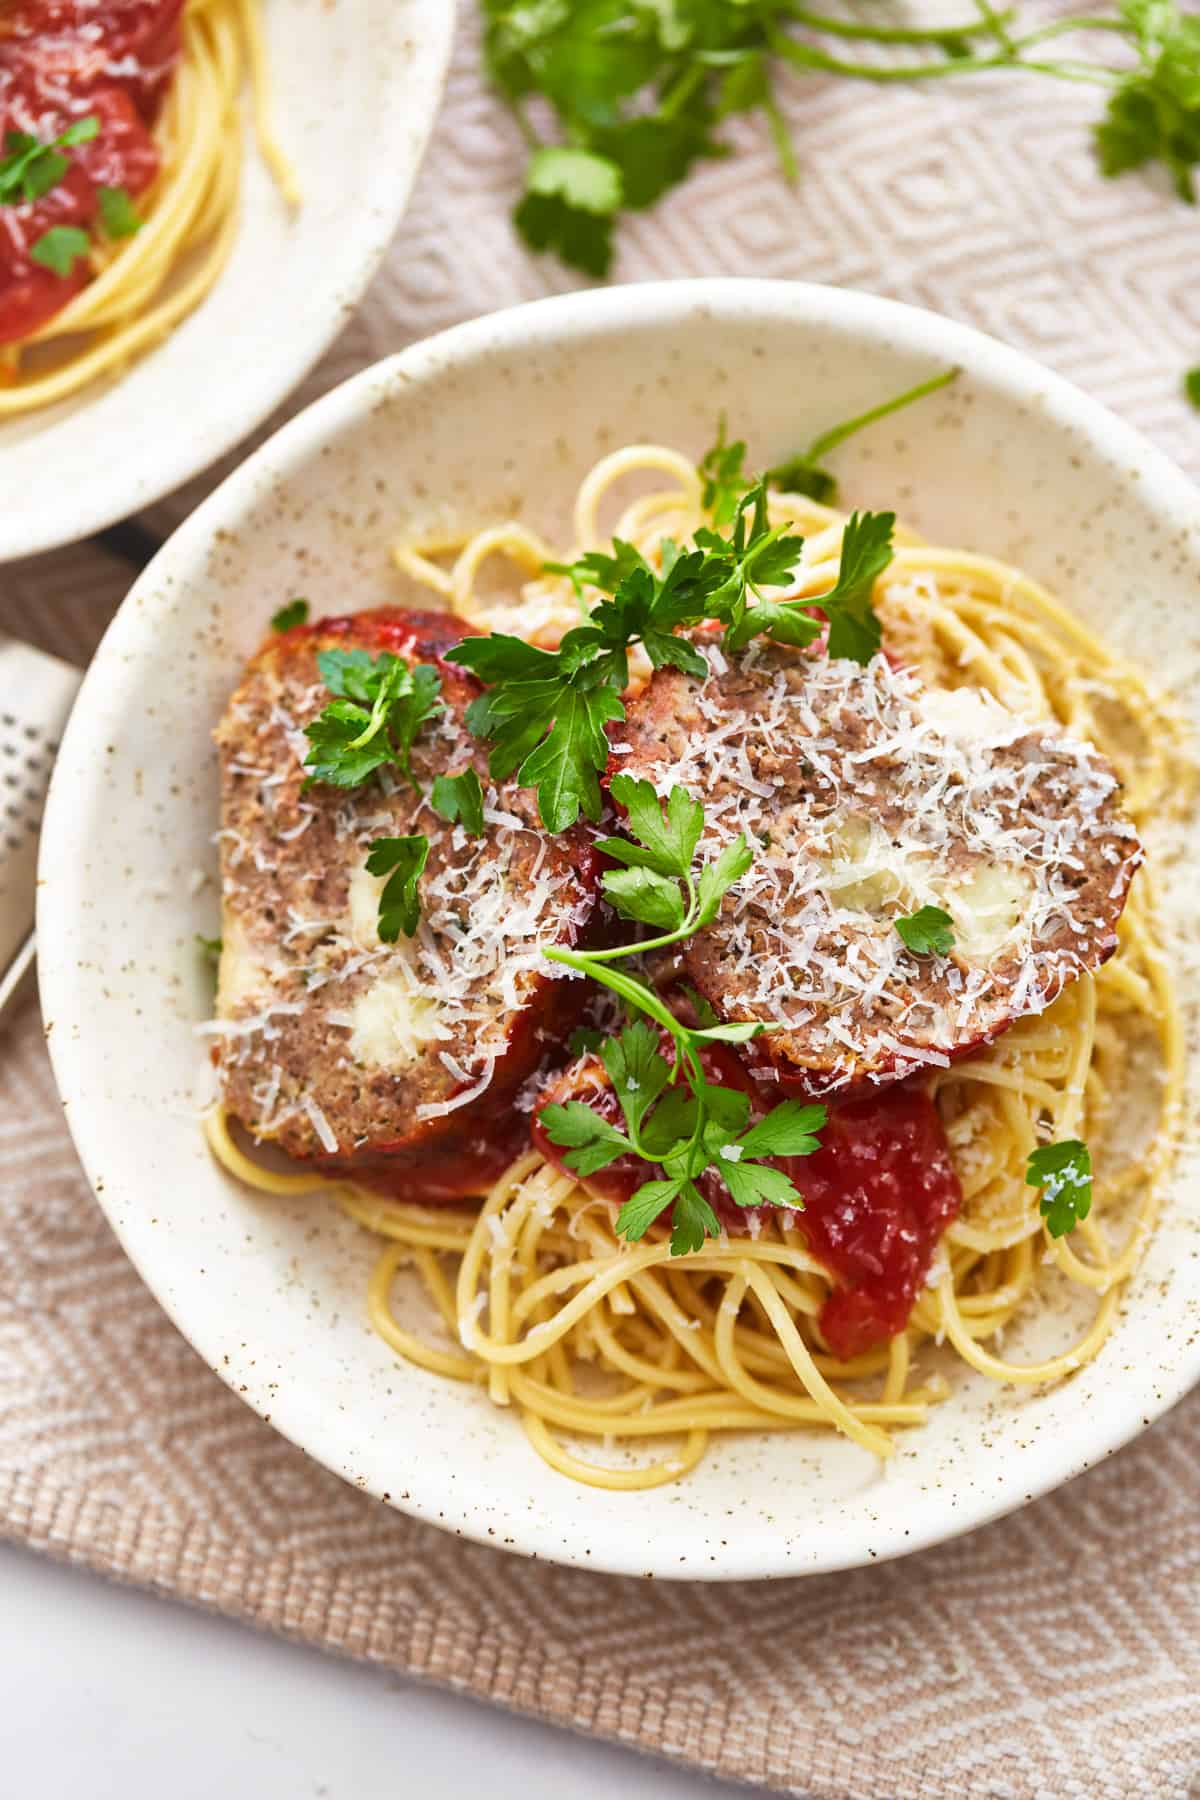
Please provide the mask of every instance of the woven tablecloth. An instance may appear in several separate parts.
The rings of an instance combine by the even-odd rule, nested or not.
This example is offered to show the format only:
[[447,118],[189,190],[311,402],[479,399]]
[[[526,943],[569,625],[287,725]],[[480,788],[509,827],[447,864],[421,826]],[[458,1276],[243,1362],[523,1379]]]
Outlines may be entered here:
[[[0,1532],[14,1540],[315,1643],[729,1776],[824,1800],[1149,1800],[1200,1795],[1200,1395],[1105,1465],[1013,1518],[906,1561],[828,1578],[715,1587],[650,1584],[533,1564],[457,1540],[370,1502],[286,1444],[224,1388],[171,1327],[118,1248],[77,1167],[53,1088],[34,1005],[26,1006],[0,1044]],[[623,230],[616,279],[750,273],[850,285],[935,307],[1027,349],[1116,408],[1193,472],[1200,472],[1200,420],[1180,398],[1181,371],[1200,360],[1200,220],[1152,182],[1099,180],[1086,141],[1093,93],[1004,75],[915,93],[808,81],[785,96],[805,177],[795,193],[782,184],[766,135],[740,121],[735,154]],[[522,156],[515,128],[480,80],[470,0],[443,112],[410,215],[365,306],[288,411],[380,355],[463,318],[574,285],[569,274],[522,251],[507,222]],[[84,661],[121,596],[129,571],[93,544],[0,570],[0,628]],[[220,476],[219,469],[153,510],[149,523],[168,530]]]

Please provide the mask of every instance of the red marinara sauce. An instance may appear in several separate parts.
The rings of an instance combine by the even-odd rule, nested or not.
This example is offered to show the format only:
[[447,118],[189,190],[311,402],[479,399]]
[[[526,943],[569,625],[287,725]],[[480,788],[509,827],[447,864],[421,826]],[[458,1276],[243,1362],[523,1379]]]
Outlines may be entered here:
[[[787,1173],[804,1198],[805,1210],[793,1216],[813,1254],[839,1283],[820,1313],[820,1329],[835,1355],[845,1360],[902,1331],[929,1272],[938,1240],[961,1209],[962,1190],[937,1109],[921,1085],[900,1084],[831,1110],[817,1151],[807,1157],[770,1159]],[[590,1105],[611,1123],[622,1124],[619,1105],[599,1058],[589,1055],[575,1064],[542,1094],[531,1132],[536,1148],[561,1167],[565,1152],[551,1143],[539,1118],[542,1106],[571,1099]],[[751,1092],[752,1118],[761,1116],[778,1097],[765,1096],[733,1052],[717,1045],[705,1058],[707,1080]],[[624,1157],[588,1179],[586,1185],[602,1197],[621,1202],[656,1171],[633,1157]],[[699,1185],[725,1226],[744,1232],[747,1219],[716,1178],[706,1173]]]
[[0,0],[0,157],[12,153],[11,133],[25,133],[48,145],[73,122],[94,116],[100,128],[93,140],[62,150],[70,166],[55,186],[34,202],[0,203],[0,344],[17,342],[39,329],[86,285],[90,273],[83,258],[64,277],[34,260],[29,251],[55,225],[92,229],[99,213],[98,188],[122,188],[133,198],[147,190],[158,172],[159,156],[150,134],[180,54],[180,22],[184,0],[8,0]]

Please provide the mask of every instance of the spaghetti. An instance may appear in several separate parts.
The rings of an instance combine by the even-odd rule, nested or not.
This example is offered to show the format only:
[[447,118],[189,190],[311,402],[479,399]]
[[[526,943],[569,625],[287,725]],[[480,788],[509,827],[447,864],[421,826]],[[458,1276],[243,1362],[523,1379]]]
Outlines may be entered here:
[[[570,1479],[609,1489],[641,1489],[673,1481],[695,1466],[715,1433],[835,1429],[883,1459],[892,1454],[896,1430],[920,1424],[950,1389],[942,1373],[916,1373],[930,1341],[945,1342],[969,1368],[1002,1383],[1058,1381],[1096,1356],[1112,1328],[1123,1289],[1153,1229],[1179,1126],[1184,1066],[1181,1024],[1157,927],[1151,879],[1143,870],[1119,924],[1119,950],[1096,975],[1078,978],[1041,1014],[1023,1017],[989,1047],[928,1077],[964,1194],[962,1213],[949,1227],[904,1331],[862,1354],[839,1360],[817,1324],[834,1280],[806,1245],[802,1213],[747,1213],[747,1236],[728,1234],[676,1259],[661,1226],[633,1245],[615,1233],[616,1208],[531,1150],[518,1158],[477,1206],[404,1205],[342,1180],[332,1190],[351,1218],[385,1242],[367,1290],[369,1320],[398,1356],[445,1377],[485,1385],[493,1403],[515,1408],[537,1453]],[[1023,718],[1052,718],[1099,747],[1122,776],[1125,809],[1139,826],[1183,803],[1189,766],[1179,723],[1137,670],[1022,574],[989,558],[927,546],[906,532],[874,594],[887,645],[932,685],[981,688]],[[542,571],[552,550],[516,522],[461,539],[431,538],[396,548],[395,563],[468,622],[552,642],[579,619],[580,601],[568,580]],[[659,446],[633,446],[604,459],[579,489],[574,522],[578,549],[600,548],[615,534],[655,560],[664,537],[685,543],[706,520],[698,471],[686,458]],[[1099,1152],[1095,1204],[1072,1242],[1048,1236],[1024,1169],[1038,1143],[1084,1134]],[[1053,1278],[1091,1307],[1091,1318],[1070,1348],[1028,1363],[1000,1351],[1006,1328],[1049,1306]],[[799,592],[822,593],[836,575],[844,519],[799,495],[775,494],[770,515],[806,533]],[[231,1174],[269,1193],[330,1189],[328,1176],[276,1174],[244,1154],[220,1108],[208,1116],[209,1143]],[[397,1312],[397,1276],[414,1269],[448,1342],[421,1335]],[[514,565],[525,579],[519,594],[485,595],[480,570],[494,556]],[[622,489],[653,482],[603,526]],[[641,1460],[640,1445],[673,1438],[671,1452]],[[1145,1097],[1141,1117],[1130,1119],[1129,1092]]]
[[[70,117],[101,115],[95,162],[85,172],[104,182],[125,134],[146,134],[125,90],[134,91],[143,114],[154,117],[144,153],[126,179],[136,201],[137,228],[125,236],[90,235],[87,254],[60,276],[33,264],[30,245],[20,239],[65,216],[75,229],[95,224],[94,189],[88,181],[78,185],[78,213],[66,212],[73,169],[35,205],[11,209],[25,217],[9,230],[14,321],[0,350],[0,418],[13,418],[68,398],[98,379],[112,376],[168,334],[211,290],[229,259],[237,231],[243,142],[238,99],[248,78],[259,151],[289,207],[298,204],[298,188],[271,123],[270,82],[258,0],[188,0],[177,30],[177,62],[169,46],[156,67],[141,67],[134,55],[116,58],[114,123],[79,52],[79,93],[70,102]],[[30,92],[8,103],[10,117],[37,118],[46,75],[29,48],[19,71]],[[30,43],[38,46],[36,5],[28,6]],[[145,189],[140,173],[154,171]],[[175,33],[173,18],[162,29]]]

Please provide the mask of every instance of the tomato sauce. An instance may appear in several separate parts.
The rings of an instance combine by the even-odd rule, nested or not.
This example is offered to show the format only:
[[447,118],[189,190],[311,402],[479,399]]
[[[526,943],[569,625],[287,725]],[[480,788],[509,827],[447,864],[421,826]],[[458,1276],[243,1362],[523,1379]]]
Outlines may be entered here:
[[[961,1209],[961,1188],[937,1110],[923,1087],[909,1083],[880,1090],[865,1099],[831,1108],[818,1150],[808,1157],[770,1159],[788,1175],[804,1198],[805,1211],[792,1215],[810,1250],[839,1283],[821,1311],[820,1328],[834,1354],[845,1360],[902,1331],[928,1275],[938,1240]],[[589,1056],[574,1064],[541,1098],[532,1136],[538,1150],[561,1166],[565,1152],[551,1143],[540,1121],[540,1107],[573,1099],[589,1105],[608,1121],[623,1127],[619,1105],[598,1057]],[[778,1100],[754,1083],[733,1051],[717,1045],[705,1058],[707,1080],[751,1092],[753,1120]],[[645,1180],[662,1173],[637,1159],[625,1156],[587,1180],[587,1186],[604,1198],[622,1202]],[[747,1218],[715,1176],[706,1172],[698,1184],[725,1226],[744,1233]]]
[[122,188],[134,199],[152,184],[160,160],[150,133],[179,58],[182,0],[12,0],[7,6],[0,0],[0,157],[12,153],[9,133],[26,133],[47,145],[75,121],[95,117],[101,129],[91,141],[62,149],[70,165],[57,184],[34,202],[0,203],[0,345],[29,337],[67,304],[90,278],[85,258],[62,276],[33,259],[29,252],[55,225],[94,230],[99,210],[98,188]]

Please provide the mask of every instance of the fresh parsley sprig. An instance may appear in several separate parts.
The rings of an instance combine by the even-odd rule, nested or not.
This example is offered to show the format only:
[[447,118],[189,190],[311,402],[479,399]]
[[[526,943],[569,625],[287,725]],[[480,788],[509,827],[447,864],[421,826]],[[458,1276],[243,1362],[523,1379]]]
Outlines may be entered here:
[[410,937],[416,933],[420,916],[418,881],[425,868],[429,851],[429,841],[422,833],[404,836],[379,838],[372,843],[366,862],[368,872],[377,876],[389,876],[380,894],[378,917],[378,934],[382,942],[395,942],[401,933]]
[[1093,1195],[1093,1174],[1090,1153],[1086,1144],[1078,1139],[1068,1139],[1039,1147],[1028,1158],[1025,1180],[1027,1185],[1041,1188],[1040,1211],[1050,1236],[1059,1238],[1069,1234],[1090,1212]]
[[4,141],[6,154],[0,157],[0,205],[17,205],[31,203],[41,198],[58,184],[70,166],[70,160],[61,151],[94,140],[101,129],[98,117],[90,115],[72,123],[50,141],[44,141],[31,134],[17,130],[7,131]]
[[273,614],[270,622],[272,631],[283,634],[307,622],[310,609],[308,599],[301,597],[295,597],[286,603]]
[[96,191],[101,223],[105,234],[110,240],[119,241],[135,235],[142,227],[144,220],[138,212],[129,193],[124,187],[100,185]]
[[765,480],[769,486],[783,493],[798,493],[820,504],[834,505],[838,496],[838,484],[835,476],[824,466],[824,459],[849,438],[952,383],[961,371],[952,366],[816,436],[806,449],[774,465],[766,471]]
[[955,942],[952,917],[942,909],[931,905],[924,905],[912,914],[899,917],[894,921],[896,931],[911,954],[946,956],[953,950]]
[[[707,1080],[703,1051],[715,1042],[744,1043],[764,1029],[758,1022],[709,1023],[686,1025],[647,984],[613,964],[678,942],[714,920],[726,893],[751,868],[752,852],[742,836],[694,871],[694,861],[704,824],[703,806],[680,787],[674,788],[663,805],[649,782],[618,774],[611,785],[614,797],[626,810],[627,837],[600,839],[598,849],[623,865],[602,878],[603,892],[622,916],[658,932],[631,945],[593,951],[546,948],[543,955],[602,983],[643,1016],[598,1047],[626,1124],[623,1132],[581,1101],[545,1107],[539,1117],[553,1143],[568,1150],[564,1163],[585,1178],[624,1156],[634,1156],[663,1173],[643,1182],[621,1209],[615,1229],[629,1241],[640,1239],[659,1216],[672,1209],[671,1254],[693,1251],[721,1230],[719,1220],[698,1183],[711,1170],[738,1206],[780,1205],[800,1211],[804,1200],[785,1172],[765,1165],[762,1158],[807,1155],[818,1147],[817,1133],[826,1121],[826,1108],[786,1100],[751,1127],[749,1095]],[[674,1042],[674,1062],[661,1054],[662,1033]],[[595,1039],[580,1037],[579,1048],[596,1048]]]
[[[825,13],[794,0],[537,0],[536,5],[484,0],[486,65],[493,84],[513,108],[529,146],[525,193],[513,218],[531,248],[556,252],[569,265],[602,279],[612,266],[614,227],[624,211],[646,209],[687,178],[697,162],[729,154],[719,128],[732,115],[758,111],[766,120],[787,181],[797,180],[797,160],[773,87],[781,67],[886,85],[1013,69],[1108,89],[1107,110],[1092,135],[1101,173],[1110,177],[1157,162],[1167,167],[1182,199],[1194,201],[1194,169],[1200,161],[1200,18],[1182,11],[1176,0],[1123,0],[1112,10],[1068,16],[1028,29],[1016,11],[978,0],[976,17],[929,27],[895,26]],[[1059,53],[1058,40],[1078,32],[1102,33],[1136,53],[1134,68]],[[530,114],[529,101],[547,103],[562,143],[545,143]],[[891,62],[876,55],[878,45],[904,46],[920,56]],[[871,49],[869,58],[851,54],[858,44]]]
[[457,775],[438,774],[433,781],[429,798],[431,807],[448,822],[459,823],[470,836],[481,836],[484,831],[484,796],[479,776],[472,766]]
[[855,514],[845,530],[838,581],[828,593],[785,604],[767,601],[763,590],[791,585],[804,540],[784,525],[769,525],[765,482],[758,481],[735,500],[728,534],[704,527],[689,551],[667,540],[656,571],[632,545],[616,539],[612,554],[590,552],[573,563],[549,567],[604,595],[583,624],[566,633],[557,651],[540,650],[509,634],[468,638],[448,652],[448,660],[468,667],[487,688],[465,714],[470,730],[492,744],[489,772],[537,789],[540,815],[546,828],[557,833],[573,825],[581,813],[595,821],[601,814],[600,776],[610,753],[605,725],[625,718],[621,696],[629,678],[628,652],[640,643],[655,668],[670,666],[702,678],[708,667],[698,648],[679,631],[710,620],[725,625],[725,646],[737,650],[761,633],[790,645],[811,645],[822,629],[810,610],[823,611],[830,627],[829,653],[866,663],[879,647],[881,631],[871,603],[873,583],[891,559],[894,514]]
[[[768,487],[782,493],[800,494],[821,504],[832,505],[838,500],[838,479],[823,465],[824,459],[849,438],[954,382],[961,370],[954,365],[818,434],[806,448],[769,467],[762,478]],[[720,416],[718,438],[697,465],[703,480],[702,503],[717,526],[733,519],[739,502],[751,481],[745,470],[747,447],[744,441],[727,442],[725,415]]]
[[87,233],[77,226],[56,225],[44,232],[30,248],[29,253],[32,260],[62,278],[69,276],[78,260],[88,257],[91,250],[91,241]]
[[[363,649],[334,649],[318,652],[319,671],[334,700],[304,728],[312,747],[304,763],[310,771],[305,787],[321,781],[342,788],[358,787],[383,767],[395,767],[419,795],[422,791],[411,767],[411,750],[421,726],[444,711],[439,672],[430,664],[411,665],[387,651],[375,657]],[[375,839],[365,863],[370,874],[389,877],[379,896],[378,935],[384,943],[415,934],[420,916],[418,885],[429,855],[429,841],[424,834]],[[436,778],[431,804],[445,817],[462,816],[465,827],[471,830],[475,815],[475,796],[468,778]],[[307,618],[307,601],[294,600],[271,621],[275,630],[287,630]],[[478,793],[479,830],[482,830],[482,793]],[[453,802],[457,814],[445,810]]]
[[410,752],[421,725],[444,710],[440,697],[440,677],[433,665],[409,663],[386,651],[375,657],[359,648],[348,650],[332,649],[319,652],[317,660],[321,676],[335,699],[304,728],[312,747],[305,761],[309,784],[319,782],[347,788],[359,786],[378,769],[395,766],[414,788]]

